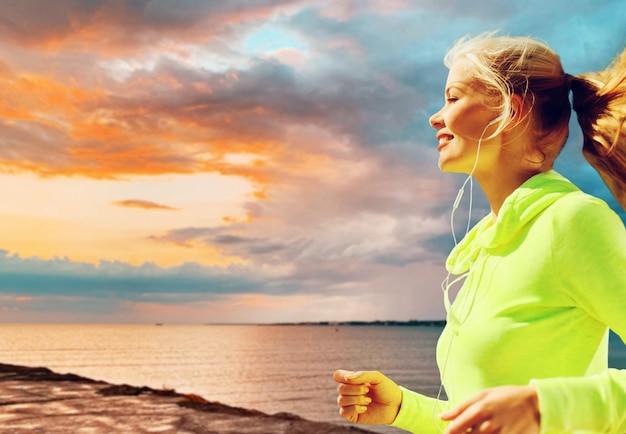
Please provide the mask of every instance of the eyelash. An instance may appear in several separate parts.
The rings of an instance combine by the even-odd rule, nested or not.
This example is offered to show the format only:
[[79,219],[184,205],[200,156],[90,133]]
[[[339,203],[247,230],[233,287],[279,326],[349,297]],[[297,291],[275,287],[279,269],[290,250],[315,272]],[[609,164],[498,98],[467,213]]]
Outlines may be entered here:
[[450,103],[452,102],[454,102],[459,99],[455,97],[450,97],[445,100]]

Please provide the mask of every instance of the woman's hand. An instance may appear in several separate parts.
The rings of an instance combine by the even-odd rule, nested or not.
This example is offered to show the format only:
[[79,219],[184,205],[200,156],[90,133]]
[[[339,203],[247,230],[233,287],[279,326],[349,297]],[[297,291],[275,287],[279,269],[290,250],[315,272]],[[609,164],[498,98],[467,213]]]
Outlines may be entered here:
[[389,424],[395,420],[402,401],[402,392],[398,385],[383,374],[376,371],[353,372],[342,370],[336,370],[332,378],[339,384],[337,390],[339,395],[337,401],[340,408],[339,414],[350,422],[363,424]]
[[537,394],[534,386],[502,386],[481,391],[465,402],[453,409],[440,415],[441,419],[451,422],[446,430],[446,434],[464,434],[469,431],[482,434],[498,433],[515,434],[539,434],[539,415]]

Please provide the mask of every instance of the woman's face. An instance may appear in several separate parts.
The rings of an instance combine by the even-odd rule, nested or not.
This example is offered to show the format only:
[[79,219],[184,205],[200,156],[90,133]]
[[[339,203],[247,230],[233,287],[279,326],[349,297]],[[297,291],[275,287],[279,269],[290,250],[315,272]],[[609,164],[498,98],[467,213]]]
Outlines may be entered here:
[[498,118],[500,114],[485,104],[486,95],[468,72],[465,61],[459,60],[450,68],[445,91],[445,104],[438,112],[431,116],[430,123],[437,131],[439,159],[439,166],[441,170],[447,172],[470,173],[475,164],[478,147],[478,143],[482,136],[479,162],[477,168],[484,167],[489,163],[490,147],[483,146],[489,142],[493,142],[498,138],[488,138],[497,128],[496,122],[491,122]]

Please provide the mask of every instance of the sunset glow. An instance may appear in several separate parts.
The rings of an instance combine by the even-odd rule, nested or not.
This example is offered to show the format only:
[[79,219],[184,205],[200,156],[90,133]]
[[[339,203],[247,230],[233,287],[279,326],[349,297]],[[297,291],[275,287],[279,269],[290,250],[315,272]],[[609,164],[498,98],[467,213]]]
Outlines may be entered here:
[[[0,312],[5,322],[270,322],[308,320],[440,319],[443,315],[438,283],[444,278],[443,263],[451,245],[449,213],[460,179],[437,171],[436,139],[427,119],[441,104],[446,72],[441,60],[447,48],[462,35],[500,28],[505,33],[534,35],[548,42],[561,55],[566,70],[572,74],[604,67],[623,47],[626,3],[616,0],[595,7],[592,13],[583,1],[542,3],[511,0],[497,6],[487,0],[471,3],[444,1],[434,9],[422,2],[370,0],[361,2],[274,1],[242,2],[73,1],[25,1],[0,3],[0,265]],[[582,161],[579,132],[574,130],[557,169],[583,188],[617,206],[595,172]],[[477,193],[473,216],[488,213],[487,202]],[[546,17],[558,12],[560,25],[545,25]]]

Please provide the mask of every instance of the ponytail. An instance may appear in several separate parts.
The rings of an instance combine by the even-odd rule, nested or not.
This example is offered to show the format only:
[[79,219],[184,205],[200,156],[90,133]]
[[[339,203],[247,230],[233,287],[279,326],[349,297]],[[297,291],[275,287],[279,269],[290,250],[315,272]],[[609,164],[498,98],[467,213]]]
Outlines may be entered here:
[[583,135],[583,154],[590,165],[594,167],[619,203],[626,211],[626,50],[624,50],[607,69],[594,73],[588,73],[570,77],[573,96],[573,108],[577,114],[578,119]]

